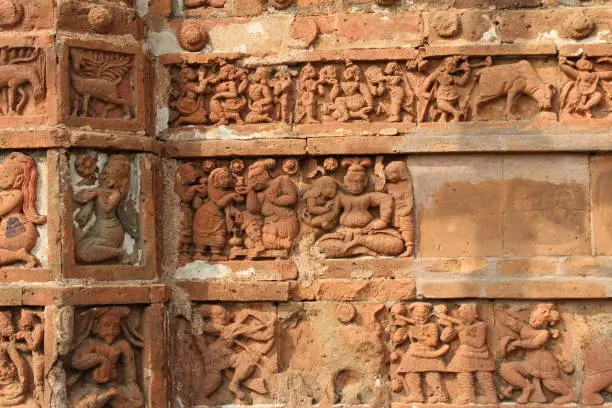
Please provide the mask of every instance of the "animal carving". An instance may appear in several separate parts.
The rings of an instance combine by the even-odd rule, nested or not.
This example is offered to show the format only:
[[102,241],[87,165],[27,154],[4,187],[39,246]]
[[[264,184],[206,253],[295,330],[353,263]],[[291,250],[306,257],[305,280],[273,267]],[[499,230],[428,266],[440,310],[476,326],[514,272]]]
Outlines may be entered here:
[[71,80],[72,88],[75,94],[73,109],[73,115],[86,116],[97,116],[90,112],[90,103],[92,99],[105,104],[99,117],[106,118],[111,110],[118,108],[122,110],[124,119],[132,119],[132,113],[129,106],[120,94],[118,86],[128,72],[133,62],[133,56],[125,54],[88,50],[71,50],[72,65]]
[[528,61],[522,60],[517,63],[493,66],[483,68],[477,75],[477,82],[472,107],[473,118],[477,121],[478,115],[478,110],[481,104],[506,96],[505,108],[504,112],[506,119],[515,120],[519,118],[513,113],[517,101],[520,95],[524,94],[529,96],[535,100],[538,104],[540,111],[547,111],[551,109],[554,87],[550,84],[543,82]]
[[7,114],[12,115],[17,114],[22,115],[29,98],[25,86],[30,83],[32,91],[35,100],[39,101],[43,99],[45,95],[45,86],[43,81],[44,69],[44,54],[38,49],[24,47],[18,48],[5,47],[0,49],[0,89],[4,95],[7,106]]

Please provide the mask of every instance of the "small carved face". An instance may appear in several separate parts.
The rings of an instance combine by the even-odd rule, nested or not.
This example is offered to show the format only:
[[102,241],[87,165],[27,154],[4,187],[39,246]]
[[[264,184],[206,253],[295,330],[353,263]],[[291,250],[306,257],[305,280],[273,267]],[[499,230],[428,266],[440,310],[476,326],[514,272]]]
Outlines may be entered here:
[[6,189],[19,188],[21,181],[22,177],[21,173],[18,168],[14,167],[12,168],[5,166],[0,166],[0,188],[6,190]]
[[231,78],[233,72],[233,68],[230,64],[226,64],[222,66],[221,66],[219,70],[219,76],[221,80],[227,80]]
[[268,172],[265,168],[261,167],[257,167],[253,168],[250,168],[247,175],[247,185],[251,187],[254,191],[263,191],[267,186],[271,178]]
[[187,184],[194,184],[200,175],[194,167],[193,165],[189,164],[183,164],[179,169],[180,174],[179,172],[181,178],[183,182]]
[[476,306],[473,304],[464,304],[459,307],[458,311],[458,315],[461,320],[468,324],[472,323],[476,320],[478,316]]
[[413,319],[420,323],[425,323],[429,318],[431,310],[431,305],[424,303],[420,303],[413,306],[411,312]]
[[539,107],[543,110],[550,110],[552,105],[552,100],[554,92],[554,87],[550,84],[546,84],[542,83],[540,87],[534,92],[534,96],[538,103]]
[[576,63],[576,67],[580,70],[587,71],[591,71],[593,68],[593,64],[586,58],[580,58]]
[[282,169],[285,174],[293,175],[294,174],[298,171],[299,167],[298,162],[297,160],[293,158],[288,158],[290,159],[285,159],[282,164]]
[[216,305],[212,305],[210,311],[210,317],[213,323],[220,325],[227,325],[230,321],[230,314],[228,310],[221,306]]
[[76,157],[75,162],[75,169],[77,173],[80,177],[86,178],[92,176],[97,170],[97,166],[96,162],[94,158],[88,154],[81,154]]
[[179,77],[179,81],[182,85],[183,84],[187,83],[196,79],[197,77],[195,70],[189,67],[185,67],[180,70]]
[[401,162],[391,162],[385,170],[386,180],[392,183],[396,183],[407,179],[407,170],[405,164]]
[[345,187],[348,192],[354,195],[361,194],[365,189],[367,185],[367,180],[365,172],[357,171],[349,171],[345,178]]
[[121,322],[119,317],[109,314],[105,314],[99,318],[95,332],[100,339],[104,340],[107,344],[111,344],[118,338],[121,333]]
[[11,317],[10,312],[0,312],[0,335],[5,337],[9,337],[15,333],[15,329],[11,320]]
[[215,163],[214,160],[204,160],[201,165],[202,170],[206,173],[210,173],[215,167]]
[[230,169],[233,174],[242,174],[245,168],[245,165],[242,159],[235,159],[231,161],[230,165]]

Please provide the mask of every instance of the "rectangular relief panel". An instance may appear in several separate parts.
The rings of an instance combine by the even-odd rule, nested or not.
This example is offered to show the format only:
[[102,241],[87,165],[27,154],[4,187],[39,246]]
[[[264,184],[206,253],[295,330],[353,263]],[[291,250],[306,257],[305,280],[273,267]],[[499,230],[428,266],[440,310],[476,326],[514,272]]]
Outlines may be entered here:
[[575,302],[551,303],[502,301],[488,302],[439,301],[435,303],[422,302],[402,303],[351,302],[221,303],[192,303],[173,319],[172,355],[173,389],[176,407],[276,404],[281,407],[331,407],[335,405],[378,407],[445,407],[471,404],[486,407],[500,404],[554,407],[576,404],[587,407],[609,402],[612,324],[609,319],[610,304],[594,302],[580,303]]
[[153,201],[153,157],[145,154],[121,153],[112,153],[90,150],[74,150],[69,156],[69,180],[71,192],[68,198],[70,211],[70,228],[74,250],[68,254],[67,262],[69,269],[66,274],[72,277],[86,277],[105,280],[122,279],[149,279],[154,276],[155,266],[152,260],[155,259]]
[[180,269],[176,276],[196,274],[210,262],[247,265],[257,268],[257,263],[274,260],[265,264],[276,271],[291,267],[292,262],[308,262],[313,255],[318,261],[362,256],[381,257],[411,257],[414,249],[414,220],[412,182],[404,157],[372,157],[325,158],[317,159],[275,158],[257,159],[245,158],[223,159],[207,159],[179,163],[173,169],[174,185],[164,235]]

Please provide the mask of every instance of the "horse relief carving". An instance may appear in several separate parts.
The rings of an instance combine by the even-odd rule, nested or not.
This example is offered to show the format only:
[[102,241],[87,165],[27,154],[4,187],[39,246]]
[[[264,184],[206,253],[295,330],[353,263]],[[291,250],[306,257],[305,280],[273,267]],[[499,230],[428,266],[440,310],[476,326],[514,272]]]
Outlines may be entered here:
[[0,50],[0,92],[2,99],[0,110],[0,115],[24,115],[31,106],[41,103],[44,99],[46,95],[45,76],[45,54],[41,49],[26,47],[2,47]]
[[74,339],[65,363],[67,368],[67,387],[69,406],[73,408],[106,407],[142,408],[146,406],[141,384],[140,351],[144,345],[144,340],[140,330],[140,312],[136,309],[125,306],[105,306],[78,310],[75,315]]
[[175,175],[175,190],[181,201],[182,224],[180,246],[180,259],[182,263],[198,260],[220,261],[238,258],[288,258],[299,230],[299,223],[295,208],[298,198],[298,192],[294,177],[300,168],[296,159],[261,159],[248,164],[241,159],[233,159],[229,163],[206,160],[198,164],[189,163],[181,164]]
[[109,118],[129,120],[134,118],[134,113],[128,99],[132,97],[130,88],[122,86],[123,82],[129,81],[134,63],[134,56],[130,54],[75,48],[70,50],[70,68],[69,73],[71,89],[71,95],[72,115],[94,118]]
[[[123,154],[102,155],[86,152],[72,157],[73,179],[73,199],[76,207],[73,216],[75,227],[76,259],[81,264],[112,263],[133,264],[138,262],[137,242],[138,238],[138,225],[137,194],[138,180],[132,180],[132,159]],[[98,175],[98,168],[102,169]]]

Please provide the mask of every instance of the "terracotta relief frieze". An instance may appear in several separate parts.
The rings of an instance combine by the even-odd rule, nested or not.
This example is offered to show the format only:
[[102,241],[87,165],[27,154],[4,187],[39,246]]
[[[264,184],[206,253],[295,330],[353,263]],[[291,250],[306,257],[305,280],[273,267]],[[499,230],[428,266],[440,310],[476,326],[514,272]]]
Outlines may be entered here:
[[[289,134],[329,133],[341,124],[355,124],[367,128],[384,125],[406,132],[417,125],[427,127],[427,123],[450,123],[492,121],[496,123],[536,119],[556,122],[559,115],[562,121],[591,118],[593,110],[599,113],[593,117],[604,118],[610,98],[606,90],[609,61],[605,58],[560,58],[558,64],[545,57],[447,55],[425,58],[418,56],[412,59],[383,62],[347,61],[343,63],[312,62],[295,64],[254,66],[242,60],[168,65],[170,80],[168,104],[170,109],[169,123],[170,132],[195,126],[199,128],[216,126],[261,125],[261,131],[273,129],[263,124],[282,124]],[[247,128],[257,133],[258,126]],[[580,102],[583,93],[586,99]]]
[[294,158],[276,159],[272,158],[255,160],[242,158],[196,161],[181,163],[175,171],[174,192],[180,202],[180,240],[178,257],[181,264],[197,261],[224,261],[236,259],[287,259],[308,241],[317,248],[325,258],[346,258],[360,256],[374,256],[411,257],[414,246],[414,218],[412,182],[405,160],[379,156],[299,160]]
[[496,406],[503,403],[532,404],[555,407],[575,404],[598,405],[607,400],[606,390],[610,383],[608,325],[596,325],[608,308],[597,306],[591,314],[584,305],[547,303],[419,302],[408,303],[350,302],[219,303],[191,303],[190,313],[173,318],[172,352],[190,363],[174,365],[174,388],[181,402],[190,406],[236,404],[248,405],[274,403],[289,407],[332,406],[336,404],[405,407],[465,406]]

